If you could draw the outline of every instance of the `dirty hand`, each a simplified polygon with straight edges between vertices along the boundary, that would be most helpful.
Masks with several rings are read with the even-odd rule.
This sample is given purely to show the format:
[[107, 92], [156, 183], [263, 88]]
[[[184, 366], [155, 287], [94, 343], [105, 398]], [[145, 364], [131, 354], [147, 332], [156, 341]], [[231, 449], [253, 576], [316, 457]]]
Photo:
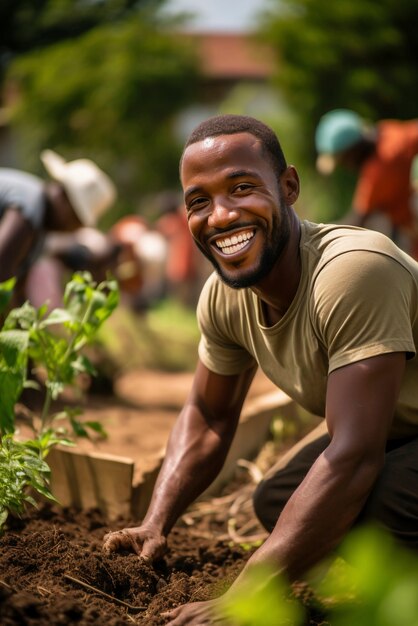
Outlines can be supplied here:
[[167, 548], [167, 542], [165, 537], [159, 532], [141, 525], [140, 527], [128, 528], [118, 531], [107, 533], [104, 538], [103, 550], [107, 553], [114, 552], [120, 550], [131, 550], [144, 559], [153, 561], [163, 556]]
[[170, 619], [166, 624], [166, 626], [209, 626], [216, 625], [221, 626], [226, 624], [218, 614], [217, 608], [218, 604], [218, 600], [210, 600], [201, 602], [189, 603], [176, 608], [168, 612], [162, 613], [162, 616]]

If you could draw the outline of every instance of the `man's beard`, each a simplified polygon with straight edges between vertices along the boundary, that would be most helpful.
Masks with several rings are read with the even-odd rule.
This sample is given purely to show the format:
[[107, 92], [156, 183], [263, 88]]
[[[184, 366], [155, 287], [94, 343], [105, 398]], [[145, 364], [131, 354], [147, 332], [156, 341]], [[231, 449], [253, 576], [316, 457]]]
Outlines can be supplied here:
[[214, 257], [196, 241], [197, 246], [207, 259], [211, 262], [222, 281], [231, 288], [238, 289], [251, 287], [268, 275], [277, 261], [287, 244], [290, 236], [290, 221], [288, 207], [282, 206], [280, 210], [281, 212], [281, 222], [279, 226], [277, 214], [273, 215], [272, 224], [272, 234], [271, 239], [267, 241], [257, 266], [253, 269], [243, 274], [238, 278], [233, 277], [224, 272]]

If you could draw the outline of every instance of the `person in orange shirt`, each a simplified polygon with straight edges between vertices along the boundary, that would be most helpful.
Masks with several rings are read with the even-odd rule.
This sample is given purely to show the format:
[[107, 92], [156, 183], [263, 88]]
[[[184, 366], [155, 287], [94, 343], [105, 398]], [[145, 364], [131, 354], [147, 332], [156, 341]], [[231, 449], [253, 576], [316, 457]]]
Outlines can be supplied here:
[[161, 193], [158, 199], [160, 216], [156, 223], [156, 228], [166, 239], [168, 247], [166, 270], [167, 292], [178, 299], [187, 306], [194, 308], [197, 302], [200, 291], [208, 274], [206, 263], [200, 257], [189, 231], [185, 208], [178, 193], [168, 191]]
[[345, 109], [337, 109], [324, 114], [317, 127], [315, 137], [316, 148], [318, 153], [317, 166], [318, 171], [324, 174], [330, 174], [337, 165], [359, 172], [352, 202], [352, 210], [343, 220], [354, 225], [373, 228], [386, 232], [397, 244], [418, 259], [418, 214], [412, 176], [413, 163], [418, 151], [418, 120], [403, 121], [393, 120], [383, 120], [372, 126], [367, 126], [362, 118], [353, 111]]

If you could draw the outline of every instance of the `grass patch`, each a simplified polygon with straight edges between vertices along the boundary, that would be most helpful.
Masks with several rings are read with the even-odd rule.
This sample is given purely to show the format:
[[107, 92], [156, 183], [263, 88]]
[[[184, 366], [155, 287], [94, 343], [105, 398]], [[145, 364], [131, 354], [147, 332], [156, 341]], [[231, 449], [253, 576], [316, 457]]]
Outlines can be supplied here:
[[144, 314], [137, 314], [122, 305], [115, 312], [100, 335], [100, 342], [119, 371], [144, 368], [166, 371], [193, 371], [196, 364], [199, 335], [195, 312], [185, 307], [173, 300], [165, 300]]

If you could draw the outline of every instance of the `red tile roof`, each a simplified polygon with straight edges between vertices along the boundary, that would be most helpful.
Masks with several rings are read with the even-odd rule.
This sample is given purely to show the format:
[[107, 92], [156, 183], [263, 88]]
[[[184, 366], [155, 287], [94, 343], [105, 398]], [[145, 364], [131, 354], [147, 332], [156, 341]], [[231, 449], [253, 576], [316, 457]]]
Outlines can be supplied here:
[[256, 79], [266, 79], [272, 74], [274, 66], [273, 51], [269, 46], [257, 41], [250, 35], [235, 33], [188, 33], [186, 36], [191, 38], [201, 58], [203, 74], [210, 78], [231, 79], [241, 78]]

